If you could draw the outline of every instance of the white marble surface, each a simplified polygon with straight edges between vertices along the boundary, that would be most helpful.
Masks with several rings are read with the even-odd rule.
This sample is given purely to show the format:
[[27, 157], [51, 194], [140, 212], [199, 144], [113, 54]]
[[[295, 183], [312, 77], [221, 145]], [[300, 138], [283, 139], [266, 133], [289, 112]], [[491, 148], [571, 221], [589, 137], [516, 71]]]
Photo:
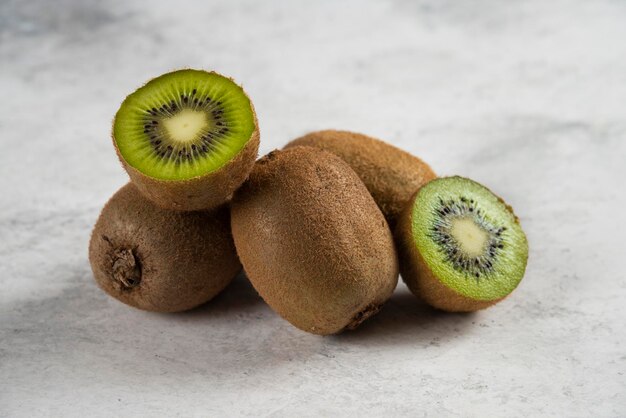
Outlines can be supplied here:
[[[185, 1], [3, 0], [0, 4], [0, 340], [0, 417], [199, 416], [303, 417], [308, 416], [530, 416], [617, 417], [626, 415], [626, 276], [624, 269], [626, 150], [626, 3], [622, 1], [369, 1], [191, 2]], [[531, 254], [526, 278], [513, 296], [490, 310], [471, 315], [445, 315], [422, 306], [401, 284], [382, 313], [354, 332], [326, 338], [305, 334], [282, 320], [265, 305], [242, 276], [213, 302], [193, 312], [175, 315], [150, 314], [128, 308], [100, 292], [92, 280], [86, 254], [90, 230], [103, 203], [126, 179], [109, 141], [110, 121], [123, 97], [146, 79], [171, 69], [188, 66], [216, 69], [244, 83], [258, 109], [264, 153], [309, 130], [329, 127], [356, 130], [383, 138], [424, 158], [441, 174], [464, 174], [487, 184], [514, 205], [530, 238]]]

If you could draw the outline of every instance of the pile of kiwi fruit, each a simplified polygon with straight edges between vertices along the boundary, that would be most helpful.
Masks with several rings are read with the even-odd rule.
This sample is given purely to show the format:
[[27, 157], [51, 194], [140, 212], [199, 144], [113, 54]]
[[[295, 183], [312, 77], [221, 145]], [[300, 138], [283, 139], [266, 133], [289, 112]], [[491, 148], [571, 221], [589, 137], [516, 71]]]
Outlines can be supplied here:
[[158, 312], [180, 312], [202, 305], [217, 296], [242, 269], [258, 293], [275, 312], [299, 329], [322, 336], [353, 329], [378, 312], [394, 292], [400, 275], [413, 294], [434, 308], [450, 312], [472, 312], [498, 303], [517, 287], [525, 273], [528, 255], [528, 241], [512, 208], [486, 187], [462, 176], [440, 177], [422, 160], [383, 141], [357, 133], [334, 130], [314, 131], [257, 160], [260, 135], [254, 106], [242, 87], [231, 79], [215, 72], [187, 69], [160, 75], [125, 98], [114, 118], [112, 136], [114, 148], [130, 179], [105, 205], [91, 234], [89, 259], [96, 282], [106, 293], [135, 308]]

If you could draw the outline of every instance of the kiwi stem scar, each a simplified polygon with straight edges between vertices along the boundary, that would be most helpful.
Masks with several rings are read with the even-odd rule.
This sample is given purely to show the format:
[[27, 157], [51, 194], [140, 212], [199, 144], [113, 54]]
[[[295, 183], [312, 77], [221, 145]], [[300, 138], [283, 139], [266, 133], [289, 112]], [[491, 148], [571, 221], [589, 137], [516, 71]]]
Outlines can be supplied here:
[[351, 321], [346, 327], [347, 330], [352, 330], [356, 329], [359, 325], [370, 317], [374, 315], [379, 312], [382, 306], [381, 304], [370, 304], [365, 308], [354, 316]]
[[111, 275], [113, 279], [121, 284], [122, 289], [129, 289], [138, 285], [141, 281], [141, 267], [139, 261], [131, 249], [122, 248], [118, 248], [113, 253], [111, 269]]

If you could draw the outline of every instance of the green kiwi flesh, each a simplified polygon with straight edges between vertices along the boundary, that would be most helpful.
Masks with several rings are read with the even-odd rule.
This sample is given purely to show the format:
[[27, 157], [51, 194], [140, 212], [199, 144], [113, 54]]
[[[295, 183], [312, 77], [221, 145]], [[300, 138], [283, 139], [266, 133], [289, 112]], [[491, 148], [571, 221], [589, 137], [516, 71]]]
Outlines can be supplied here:
[[162, 312], [174, 312], [188, 310], [208, 301], [224, 289], [241, 269], [230, 230], [230, 218], [228, 208], [224, 206], [212, 211], [198, 212], [184, 212], [167, 210], [157, 207], [140, 194], [133, 184], [129, 183], [118, 191], [105, 205], [92, 232], [89, 248], [89, 259], [96, 282], [106, 293], [127, 304], [140, 309]]
[[403, 278], [411, 290], [433, 306], [450, 311], [471, 311], [489, 306], [504, 298], [517, 287], [524, 275], [528, 256], [528, 246], [527, 239], [513, 210], [487, 188], [472, 180], [460, 177], [449, 177], [432, 180], [420, 189], [404, 213], [397, 231], [402, 256], [401, 266]]
[[252, 103], [242, 88], [230, 79], [214, 72], [186, 69], [165, 74], [150, 81], [127, 97], [116, 114], [113, 127], [113, 140], [120, 159], [141, 192], [157, 204], [165, 208], [181, 210], [199, 210], [215, 207], [225, 202], [245, 179], [255, 161], [259, 137], [255, 112]]
[[392, 234], [381, 212], [356, 173], [340, 158], [330, 153], [311, 147], [294, 147], [283, 151], [274, 151], [257, 162], [249, 178], [237, 192], [231, 204], [232, 229], [236, 247], [245, 271], [253, 285], [266, 302], [281, 316], [302, 330], [321, 335], [337, 333], [345, 329], [352, 329], [377, 312], [394, 290], [398, 277], [398, 263]]

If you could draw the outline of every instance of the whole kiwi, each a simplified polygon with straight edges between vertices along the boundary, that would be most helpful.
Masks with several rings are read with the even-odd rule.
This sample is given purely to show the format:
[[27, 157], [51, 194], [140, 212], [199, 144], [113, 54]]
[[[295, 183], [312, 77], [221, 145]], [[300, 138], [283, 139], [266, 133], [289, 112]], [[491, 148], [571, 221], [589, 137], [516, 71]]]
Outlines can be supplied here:
[[274, 151], [257, 162], [249, 178], [236, 193], [231, 205], [231, 224], [236, 247], [245, 271], [253, 285], [266, 302], [285, 319], [302, 330], [321, 335], [331, 334], [356, 327], [364, 320], [377, 312], [396, 287], [398, 276], [398, 262], [391, 232], [385, 219], [360, 179], [343, 160], [330, 153], [312, 147], [295, 147], [282, 151]]
[[287, 144], [285, 148], [297, 146], [311, 146], [331, 152], [346, 161], [362, 180], [385, 216], [391, 227], [395, 226], [401, 213], [412, 196], [423, 184], [436, 177], [430, 166], [420, 159], [408, 153], [382, 141], [362, 134], [345, 131], [331, 130], [323, 130], [310, 133]]
[[173, 312], [188, 310], [210, 300], [229, 284], [241, 269], [231, 235], [229, 211], [225, 206], [210, 212], [180, 212], [161, 209], [146, 199], [130, 182], [120, 189], [108, 202], [103, 209], [92, 233], [89, 248], [89, 258], [96, 282], [106, 293], [131, 306], [148, 311]]

